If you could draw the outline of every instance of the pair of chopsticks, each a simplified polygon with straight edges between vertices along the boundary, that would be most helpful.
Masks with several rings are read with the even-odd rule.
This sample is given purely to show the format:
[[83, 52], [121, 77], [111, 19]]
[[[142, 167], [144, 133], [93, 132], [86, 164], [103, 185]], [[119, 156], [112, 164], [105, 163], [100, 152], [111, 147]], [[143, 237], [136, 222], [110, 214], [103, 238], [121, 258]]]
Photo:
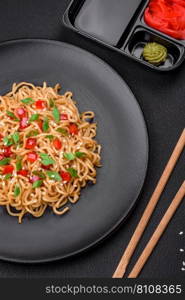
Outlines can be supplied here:
[[[124, 276], [126, 269], [139, 242], [142, 236], [153, 213], [163, 191], [172, 173], [181, 154], [184, 149], [185, 145], [185, 129], [184, 129], [167, 164], [159, 181], [139, 222], [131, 239], [121, 259], [115, 272], [112, 277], [115, 278], [121, 278]], [[172, 202], [152, 236], [139, 258], [136, 263], [128, 277], [129, 278], [136, 278], [139, 274], [147, 261], [158, 242], [176, 211], [183, 199], [185, 195], [185, 181], [184, 181]]]

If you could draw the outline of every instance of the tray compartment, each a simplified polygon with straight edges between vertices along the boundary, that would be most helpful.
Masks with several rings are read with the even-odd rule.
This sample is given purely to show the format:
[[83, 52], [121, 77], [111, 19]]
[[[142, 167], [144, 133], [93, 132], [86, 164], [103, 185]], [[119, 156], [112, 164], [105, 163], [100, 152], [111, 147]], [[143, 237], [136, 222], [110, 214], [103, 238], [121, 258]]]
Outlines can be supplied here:
[[149, 29], [156, 33], [156, 34], [160, 34], [165, 37], [184, 46], [185, 46], [185, 40], [177, 39], [159, 30], [154, 28], [154, 27], [149, 26], [145, 21], [144, 19], [144, 15], [145, 11], [149, 4], [150, 0], [145, 0], [145, 3], [143, 7], [140, 12], [140, 16], [138, 17], [137, 24], [144, 24], [142, 25]]
[[122, 0], [114, 0], [116, 1], [108, 0], [86, 0], [79, 3], [79, 8], [77, 4], [79, 1], [75, 1], [76, 3], [76, 11], [74, 15], [71, 14], [71, 21], [73, 25], [77, 30], [106, 43], [113, 46], [117, 46], [122, 36], [125, 35], [128, 30], [131, 21], [135, 15], [142, 0], [130, 0], [125, 6], [125, 2]]
[[[128, 41], [127, 45], [122, 49], [125, 51], [135, 59], [136, 59], [143, 63], [149, 65], [153, 68], [160, 69], [165, 69], [172, 68], [179, 64], [184, 54], [184, 48], [180, 45], [178, 45], [170, 40], [164, 38], [164, 37], [157, 35], [153, 32], [148, 30], [144, 27], [140, 27], [135, 29], [135, 30]], [[155, 42], [160, 44], [166, 47], [168, 51], [168, 55], [166, 61], [162, 64], [158, 66], [152, 64], [144, 60], [142, 56], [143, 50], [145, 45], [150, 42]]]

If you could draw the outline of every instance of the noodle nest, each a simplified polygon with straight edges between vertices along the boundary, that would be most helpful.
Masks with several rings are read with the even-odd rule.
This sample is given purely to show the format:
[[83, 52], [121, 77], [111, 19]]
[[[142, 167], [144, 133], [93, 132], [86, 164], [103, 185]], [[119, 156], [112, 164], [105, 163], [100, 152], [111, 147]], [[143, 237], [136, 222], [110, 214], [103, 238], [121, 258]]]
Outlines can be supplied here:
[[[44, 82], [42, 87], [34, 85], [30, 83], [22, 82], [18, 84], [14, 83], [10, 92], [0, 98], [0, 205], [5, 207], [9, 215], [17, 217], [20, 224], [24, 216], [29, 214], [37, 218], [43, 215], [47, 207], [51, 207], [55, 215], [62, 215], [68, 211], [70, 207], [69, 204], [77, 202], [80, 196], [81, 188], [85, 187], [89, 181], [96, 184], [96, 167], [100, 167], [100, 155], [101, 147], [94, 138], [95, 138], [97, 130], [97, 124], [93, 122], [94, 116], [94, 112], [91, 111], [80, 113], [75, 103], [72, 98], [72, 93], [59, 94], [60, 87], [58, 83], [54, 88], [50, 87]], [[17, 113], [21, 107], [26, 115], [26, 117], [20, 117]], [[36, 158], [35, 161], [29, 161], [28, 156], [34, 152]], [[29, 145], [28, 140], [36, 143], [33, 149]], [[37, 102], [40, 106], [36, 107]]]

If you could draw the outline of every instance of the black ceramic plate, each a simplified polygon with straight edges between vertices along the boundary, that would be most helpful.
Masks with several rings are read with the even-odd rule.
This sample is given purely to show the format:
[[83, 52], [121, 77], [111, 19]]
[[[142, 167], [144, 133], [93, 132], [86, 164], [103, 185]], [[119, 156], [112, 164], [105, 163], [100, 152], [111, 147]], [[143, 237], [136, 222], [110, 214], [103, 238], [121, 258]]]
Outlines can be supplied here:
[[69, 90], [73, 91], [74, 96], [81, 111], [90, 110], [95, 112], [98, 125], [98, 141], [103, 145], [102, 156], [102, 168], [98, 170], [97, 184], [87, 186], [82, 192], [80, 201], [71, 208], [70, 212], [63, 216], [56, 216], [50, 211], [40, 218], [25, 217], [22, 224], [18, 224], [17, 219], [8, 215], [4, 209], [0, 207], [0, 258], [13, 261], [26, 262], [43, 262], [71, 256], [88, 248], [104, 238], [114, 230], [125, 218], [134, 205], [142, 187], [146, 172], [148, 156], [148, 142], [146, 128], [141, 111], [133, 95], [123, 80], [104, 62], [89, 53], [71, 45], [58, 42], [41, 40], [20, 40], [0, 44], [0, 94], [7, 92], [11, 87], [13, 82], [27, 81], [40, 85], [44, 80], [50, 85], [61, 83], [64, 91]]

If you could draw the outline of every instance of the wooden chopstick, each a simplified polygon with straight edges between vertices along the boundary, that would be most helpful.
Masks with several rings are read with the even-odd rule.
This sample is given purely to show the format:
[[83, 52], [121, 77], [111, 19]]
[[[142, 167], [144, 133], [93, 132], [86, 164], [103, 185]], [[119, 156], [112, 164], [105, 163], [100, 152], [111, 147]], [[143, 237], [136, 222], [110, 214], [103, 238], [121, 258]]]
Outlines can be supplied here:
[[142, 236], [153, 213], [162, 193], [168, 181], [183, 150], [185, 146], [185, 129], [184, 129], [180, 137], [170, 158], [167, 164], [157, 185], [143, 214], [140, 220], [130, 241], [117, 267], [117, 268], [112, 277], [115, 278], [122, 278], [125, 273], [126, 269], [135, 250]]
[[162, 219], [151, 238], [142, 253], [132, 270], [128, 277], [129, 278], [136, 278], [139, 274], [150, 256], [153, 251], [166, 228], [182, 201], [185, 195], [185, 180], [184, 182], [179, 190], [176, 195], [168, 209]]

